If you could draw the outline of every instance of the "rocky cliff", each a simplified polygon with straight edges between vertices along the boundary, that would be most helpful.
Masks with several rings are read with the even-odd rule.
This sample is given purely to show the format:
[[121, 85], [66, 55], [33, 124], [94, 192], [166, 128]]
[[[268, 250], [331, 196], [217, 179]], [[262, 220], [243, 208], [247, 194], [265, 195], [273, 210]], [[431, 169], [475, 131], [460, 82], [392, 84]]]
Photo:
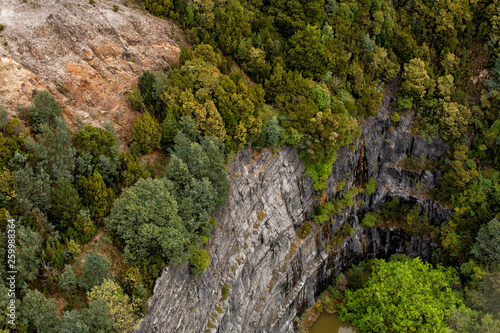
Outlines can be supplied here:
[[[436, 186], [440, 173], [427, 171], [413, 172], [401, 169], [397, 163], [407, 156], [420, 156], [424, 154], [431, 160], [444, 158], [446, 147], [438, 141], [430, 143], [410, 134], [411, 114], [404, 115], [398, 125], [392, 126], [389, 118], [391, 94], [387, 91], [379, 115], [364, 122], [362, 136], [351, 150], [347, 146], [341, 149], [328, 180], [326, 192], [328, 199], [340, 196], [336, 184], [346, 178], [347, 184], [343, 191], [374, 176], [378, 184], [377, 191], [371, 195], [357, 194], [355, 205], [345, 208], [322, 226], [313, 225], [312, 231], [304, 240], [297, 236], [297, 228], [311, 217], [313, 208], [318, 204], [320, 193], [313, 191], [311, 177], [303, 175], [304, 167], [295, 149], [285, 147], [275, 151], [268, 149], [259, 154], [246, 150], [241, 151], [230, 165], [231, 194], [226, 205], [217, 212], [218, 225], [214, 231], [214, 236], [207, 245], [211, 256], [210, 266], [202, 276], [193, 278], [187, 265], [165, 268], [155, 285], [153, 297], [149, 301], [149, 310], [142, 322], [139, 332], [293, 332], [294, 319], [306, 308], [314, 303], [317, 297], [341, 270], [361, 260], [374, 257], [385, 258], [394, 253], [406, 253], [413, 257], [418, 256], [428, 259], [435, 244], [428, 238], [410, 237], [401, 230], [374, 228], [367, 231], [360, 226], [360, 216], [364, 211], [378, 208], [390, 198], [394, 197], [407, 202], [417, 202], [427, 209], [432, 223], [439, 224], [449, 218], [450, 210], [415, 190], [418, 181], [420, 190], [429, 190]], [[335, 252], [327, 251], [327, 244], [333, 239], [344, 223], [349, 223], [355, 231]]]
[[185, 44], [181, 30], [173, 24], [152, 16], [131, 2], [127, 8], [121, 1], [99, 0], [92, 4], [87, 0], [30, 0], [25, 2], [18, 0], [0, 0], [0, 23], [4, 28], [0, 32], [0, 102], [12, 115], [17, 113], [17, 105], [29, 105], [36, 89], [47, 89], [62, 103], [66, 121], [75, 127], [78, 117], [83, 123], [101, 126], [106, 122], [113, 123], [120, 139], [127, 141], [136, 114], [127, 104], [127, 94], [144, 70], [156, 71], [167, 67], [178, 60], [180, 50], [179, 45]]

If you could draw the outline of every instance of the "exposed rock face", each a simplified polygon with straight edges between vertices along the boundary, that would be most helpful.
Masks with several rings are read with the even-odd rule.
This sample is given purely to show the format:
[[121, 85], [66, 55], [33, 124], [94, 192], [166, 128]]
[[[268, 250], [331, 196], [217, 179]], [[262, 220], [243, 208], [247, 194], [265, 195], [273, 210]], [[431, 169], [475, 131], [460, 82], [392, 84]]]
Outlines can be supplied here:
[[[269, 149], [255, 157], [249, 150], [241, 151], [230, 166], [231, 194], [226, 205], [217, 212], [218, 225], [208, 246], [211, 256], [210, 266], [202, 276], [194, 278], [190, 275], [188, 266], [166, 267], [155, 285], [154, 296], [150, 299], [148, 312], [142, 322], [139, 332], [293, 332], [294, 318], [314, 302], [319, 294], [343, 268], [367, 258], [378, 257], [386, 258], [394, 253], [403, 253], [428, 259], [435, 244], [428, 238], [410, 237], [401, 230], [381, 229], [363, 230], [358, 219], [364, 210], [378, 208], [392, 196], [410, 202], [418, 202], [426, 208], [433, 223], [438, 224], [448, 219], [451, 212], [436, 202], [419, 195], [415, 188], [417, 181], [427, 190], [436, 186], [439, 172], [409, 172], [398, 167], [397, 163], [405, 157], [426, 154], [429, 159], [443, 158], [447, 147], [437, 141], [429, 144], [422, 139], [413, 137], [409, 132], [411, 117], [407, 115], [392, 129], [388, 117], [390, 99], [387, 93], [379, 117], [367, 119], [364, 124], [362, 140], [358, 140], [354, 151], [342, 147], [328, 180], [326, 195], [331, 198], [341, 195], [336, 190], [336, 184], [346, 178], [346, 189], [374, 176], [379, 186], [373, 195], [359, 194], [357, 200], [364, 200], [366, 205], [359, 204], [346, 208], [323, 227], [314, 224], [311, 233], [304, 239], [297, 237], [297, 228], [311, 216], [313, 208], [319, 202], [318, 193], [313, 191], [310, 176], [303, 176], [304, 167], [295, 149], [284, 148], [273, 154]], [[327, 251], [326, 247], [344, 223], [350, 223], [356, 232], [334, 253]], [[229, 295], [223, 296], [224, 285], [229, 289]]]
[[[75, 126], [77, 118], [98, 127], [107, 121], [113, 122], [121, 139], [127, 139], [135, 114], [127, 104], [127, 93], [144, 70], [156, 71], [168, 67], [170, 63], [177, 62], [180, 50], [178, 44], [183, 44], [181, 30], [168, 22], [152, 16], [134, 6], [124, 7], [121, 1], [99, 0], [92, 5], [86, 0], [31, 0], [26, 3], [18, 0], [0, 0], [0, 24], [6, 26], [0, 33], [0, 102], [11, 114], [15, 113], [17, 103], [30, 104], [35, 89], [47, 89], [63, 103], [66, 120]], [[118, 12], [113, 10], [114, 3], [119, 5]]]

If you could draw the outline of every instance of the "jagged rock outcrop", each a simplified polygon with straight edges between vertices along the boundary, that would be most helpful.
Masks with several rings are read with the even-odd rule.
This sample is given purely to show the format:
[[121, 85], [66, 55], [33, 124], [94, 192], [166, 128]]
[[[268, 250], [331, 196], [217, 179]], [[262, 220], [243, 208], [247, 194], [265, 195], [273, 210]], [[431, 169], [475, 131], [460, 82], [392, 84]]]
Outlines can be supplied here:
[[[417, 181], [422, 189], [429, 190], [436, 186], [440, 173], [427, 171], [413, 172], [401, 169], [397, 163], [406, 157], [426, 154], [429, 159], [443, 158], [447, 147], [438, 141], [430, 143], [410, 134], [411, 115], [404, 115], [399, 123], [393, 127], [389, 118], [391, 98], [387, 92], [377, 118], [368, 118], [363, 125], [363, 133], [354, 150], [344, 147], [340, 151], [328, 180], [326, 194], [330, 199], [339, 196], [336, 184], [346, 178], [346, 189], [374, 177], [379, 186], [373, 195], [360, 194], [356, 197], [357, 203], [335, 215], [331, 222], [322, 226], [314, 225], [311, 233], [304, 240], [297, 236], [297, 229], [305, 221], [311, 218], [312, 210], [319, 201], [320, 193], [313, 191], [311, 177], [303, 175], [304, 167], [295, 149], [285, 147], [274, 152], [268, 148], [259, 154], [246, 150], [241, 151], [230, 165], [231, 194], [226, 205], [217, 212], [218, 224], [207, 247], [211, 256], [210, 266], [202, 276], [194, 278], [190, 275], [188, 266], [166, 267], [156, 282], [153, 296], [149, 301], [149, 310], [142, 322], [139, 333], [162, 332], [293, 332], [294, 318], [314, 302], [318, 296], [341, 270], [361, 260], [374, 257], [387, 257], [394, 253], [403, 253], [428, 259], [436, 244], [428, 238], [409, 237], [403, 230], [375, 228], [368, 230], [361, 228], [359, 220], [362, 212], [378, 208], [391, 197], [410, 202], [417, 202], [427, 209], [432, 223], [439, 224], [448, 219], [451, 213], [447, 208], [415, 191]], [[350, 223], [356, 232], [344, 242], [334, 253], [327, 250], [328, 245], [344, 223]]]
[[[17, 104], [30, 105], [35, 89], [47, 89], [64, 105], [64, 118], [75, 127], [78, 117], [85, 123], [100, 126], [108, 121], [114, 124], [117, 133], [122, 141], [127, 141], [136, 113], [128, 105], [127, 94], [144, 70], [155, 71], [166, 68], [172, 63], [177, 62], [180, 50], [179, 45], [184, 44], [182, 30], [167, 21], [154, 17], [130, 2], [128, 7], [123, 5], [121, 1], [99, 0], [92, 4], [87, 0], [32, 0], [25, 2], [17, 0], [0, 0], [0, 23], [5, 27], [0, 33], [0, 103], [12, 114], [16, 114]], [[113, 11], [113, 5], [118, 5], [118, 11]]]

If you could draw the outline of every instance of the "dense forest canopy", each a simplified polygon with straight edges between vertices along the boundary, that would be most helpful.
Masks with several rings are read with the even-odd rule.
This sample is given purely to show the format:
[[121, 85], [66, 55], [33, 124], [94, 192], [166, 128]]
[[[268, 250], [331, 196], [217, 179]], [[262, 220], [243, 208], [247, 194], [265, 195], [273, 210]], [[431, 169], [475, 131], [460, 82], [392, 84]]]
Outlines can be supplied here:
[[[432, 255], [432, 265], [405, 258], [362, 263], [340, 276], [324, 297], [324, 308], [339, 307], [341, 317], [352, 321], [363, 332], [402, 331], [498, 332], [500, 325], [499, 287], [500, 221], [500, 2], [495, 0], [455, 1], [393, 0], [141, 0], [142, 5], [153, 14], [173, 21], [185, 29], [194, 47], [181, 46], [179, 62], [157, 73], [144, 72], [128, 95], [130, 105], [143, 115], [136, 117], [127, 151], [120, 151], [112, 127], [104, 129], [86, 125], [72, 132], [63, 119], [61, 105], [46, 91], [37, 91], [31, 108], [19, 108], [20, 119], [11, 119], [0, 106], [0, 226], [5, 231], [9, 217], [17, 222], [17, 281], [18, 326], [12, 328], [4, 311], [0, 319], [0, 332], [132, 332], [163, 266], [189, 263], [192, 275], [202, 274], [211, 261], [206, 245], [217, 222], [212, 213], [227, 200], [230, 189], [226, 165], [242, 147], [257, 149], [287, 144], [297, 148], [319, 195], [324, 189], [339, 147], [348, 145], [354, 150], [365, 118], [377, 115], [384, 94], [397, 92], [390, 123], [396, 127], [402, 113], [414, 115], [413, 133], [429, 140], [440, 138], [449, 145], [444, 161], [428, 161], [426, 157], [405, 159], [401, 166], [408, 170], [441, 170], [440, 187], [425, 194], [455, 209], [449, 221], [439, 226], [431, 226], [420, 206], [390, 200], [378, 211], [366, 212], [362, 219], [363, 228], [398, 225], [411, 235], [429, 236], [441, 245]], [[373, 177], [359, 188], [346, 188], [341, 198], [321, 202], [313, 213], [315, 223], [328, 223], [332, 215], [353, 204], [358, 192], [374, 193], [378, 185]], [[0, 304], [7, 309], [7, 237], [0, 237]], [[353, 231], [347, 221], [339, 232], [339, 243]], [[59, 317], [54, 296], [65, 303]], [[336, 185], [341, 192], [346, 183]]]

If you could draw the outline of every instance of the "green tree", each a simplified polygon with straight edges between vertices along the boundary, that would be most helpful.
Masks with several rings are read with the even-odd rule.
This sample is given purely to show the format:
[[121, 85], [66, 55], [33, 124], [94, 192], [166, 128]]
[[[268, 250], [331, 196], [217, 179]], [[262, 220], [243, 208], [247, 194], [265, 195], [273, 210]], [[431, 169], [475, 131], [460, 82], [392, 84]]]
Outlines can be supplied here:
[[425, 67], [425, 63], [419, 58], [415, 58], [410, 60], [410, 62], [404, 65], [404, 72], [402, 76], [403, 82], [401, 89], [404, 95], [409, 97], [413, 97], [417, 99], [422, 99], [425, 95], [428, 89], [432, 87], [432, 82]]
[[62, 273], [59, 277], [59, 285], [62, 290], [66, 292], [71, 294], [77, 284], [77, 277], [71, 265], [65, 265], [64, 271]]
[[50, 178], [49, 174], [45, 172], [43, 168], [38, 169], [36, 173], [28, 164], [24, 167], [16, 171], [12, 181], [16, 189], [16, 201], [20, 204], [23, 209], [24, 213], [28, 213], [35, 207], [43, 211], [45, 211], [50, 208], [51, 204], [50, 196], [51, 190], [50, 186], [51, 186]]
[[152, 112], [156, 103], [153, 96], [155, 80], [156, 80], [154, 74], [146, 70], [141, 77], [139, 77], [138, 83], [138, 87], [141, 95], [143, 99], [145, 107], [151, 112]]
[[[324, 75], [328, 62], [324, 44], [322, 43], [320, 31], [314, 26], [309, 25], [303, 30], [298, 31], [290, 38], [290, 48], [288, 56], [288, 64], [290, 68], [299, 71], [306, 77], [312, 77], [318, 79]], [[307, 58], [307, 62], [303, 60]]]
[[56, 333], [58, 323], [56, 315], [57, 315], [57, 309], [55, 299], [51, 298], [47, 298], [37, 290], [29, 290], [22, 301], [22, 316], [28, 321], [30, 326], [37, 330], [35, 332], [44, 333]]
[[56, 119], [61, 118], [62, 116], [62, 109], [59, 103], [49, 92], [44, 90], [45, 91], [37, 91], [33, 101], [34, 106], [30, 108], [29, 115], [29, 120], [32, 127], [35, 132], [40, 132], [42, 124], [46, 124], [50, 127], [54, 126]]
[[6, 110], [1, 106], [0, 107], [0, 130], [2, 130], [9, 122], [8, 114]]
[[111, 207], [113, 198], [113, 191], [107, 188], [102, 177], [98, 171], [94, 171], [93, 175], [87, 178], [82, 176], [77, 182], [77, 188], [81, 196], [83, 204], [88, 207], [94, 220], [100, 224], [106, 215], [107, 216]]
[[72, 185], [71, 181], [65, 178], [60, 178], [55, 187], [52, 188], [52, 206], [48, 212], [48, 216], [52, 223], [61, 230], [67, 230], [67, 228], [73, 225], [81, 209], [82, 209], [81, 200], [76, 189]]
[[471, 111], [467, 107], [462, 105], [455, 102], [451, 102], [449, 103], [445, 102], [442, 105], [442, 109], [438, 113], [439, 118], [439, 123], [441, 130], [441, 134], [444, 139], [451, 143], [459, 141], [467, 133], [468, 127], [471, 117]]
[[432, 269], [430, 265], [422, 263], [417, 257], [415, 260], [386, 262], [382, 260], [375, 260], [371, 268], [372, 272], [364, 287], [355, 291], [350, 290], [346, 291], [344, 300], [339, 309], [339, 316], [341, 320], [351, 321], [362, 332], [428, 332], [444, 331], [446, 319], [451, 309], [462, 303], [450, 288], [450, 281], [444, 269]]
[[396, 32], [393, 44], [394, 49], [396, 53], [403, 63], [407, 63], [414, 58], [416, 54], [418, 49], [418, 45], [417, 43], [411, 34], [405, 31], [401, 30]]
[[72, 179], [72, 173], [75, 166], [74, 164], [75, 150], [71, 145], [71, 136], [68, 127], [62, 118], [58, 116], [51, 127], [46, 124], [38, 126], [41, 132], [38, 137], [39, 143], [36, 142], [30, 137], [25, 140], [26, 146], [34, 155], [38, 161], [38, 166], [46, 168], [51, 175], [54, 181], [62, 177]]
[[178, 128], [178, 124], [172, 112], [168, 112], [162, 124], [162, 133], [161, 131], [162, 137], [161, 144], [163, 151], [168, 152], [168, 149], [171, 148], [174, 142], [174, 139], [177, 134]]
[[83, 289], [89, 290], [95, 286], [98, 286], [102, 284], [104, 280], [110, 277], [110, 264], [109, 260], [99, 254], [94, 252], [89, 252], [85, 257], [85, 261], [82, 275], [79, 280], [79, 283]]
[[142, 153], [148, 154], [152, 152], [157, 149], [161, 148], [160, 141], [161, 143], [161, 135], [160, 130], [158, 124], [154, 118], [147, 112], [141, 117], [137, 117], [135, 122], [133, 126], [132, 136], [134, 141], [138, 143]]
[[83, 316], [80, 312], [76, 310], [70, 311], [65, 311], [60, 319], [60, 326], [58, 330], [59, 333], [90, 333], [90, 329], [84, 321]]
[[125, 190], [120, 198], [116, 200], [107, 223], [107, 229], [120, 237], [124, 245], [125, 256], [131, 262], [138, 265], [149, 262], [155, 263], [164, 260], [173, 264], [186, 263], [194, 250], [193, 245], [193, 235], [189, 233], [178, 214], [178, 206], [171, 192], [172, 185], [169, 181], [162, 179], [140, 179], [136, 184]]
[[486, 274], [481, 280], [476, 288], [472, 289], [468, 294], [466, 300], [468, 305], [472, 308], [476, 310], [482, 311], [484, 313], [489, 313], [493, 315], [495, 319], [500, 320], [500, 304], [498, 301], [500, 298], [500, 272]]
[[16, 239], [18, 243], [18, 251], [16, 256], [18, 271], [19, 271], [18, 278], [19, 283], [22, 281], [31, 281], [37, 278], [39, 273], [39, 267], [41, 263], [41, 259], [42, 239], [40, 235], [32, 231], [30, 228], [19, 225], [16, 231]]
[[112, 322], [112, 327], [116, 332], [129, 333], [133, 333], [137, 331], [138, 327], [138, 323], [133, 311], [132, 305], [130, 304], [129, 297], [125, 294], [124, 294], [119, 285], [106, 278], [100, 286], [96, 286], [86, 294], [91, 304], [96, 301], [100, 301], [104, 303], [107, 309], [107, 313]]
[[226, 132], [222, 118], [215, 105], [214, 102], [209, 100], [205, 102], [206, 112], [206, 119], [203, 125], [202, 129], [206, 136], [211, 136], [216, 138], [222, 142], [226, 139]]
[[266, 137], [266, 142], [271, 146], [275, 146], [277, 145], [279, 141], [280, 135], [283, 129], [279, 125], [279, 123], [275, 115], [269, 122], [265, 129]]
[[201, 275], [207, 268], [209, 266], [210, 258], [208, 251], [201, 249], [197, 249], [193, 254], [189, 260], [189, 262], [191, 265], [191, 271], [193, 275]]
[[89, 153], [92, 157], [92, 163], [97, 164], [101, 155], [111, 158], [116, 155], [116, 140], [112, 133], [102, 129], [88, 125], [85, 128], [76, 133], [73, 137], [73, 145], [79, 154]]
[[112, 330], [113, 322], [109, 315], [109, 311], [107, 305], [104, 301], [99, 298], [96, 298], [91, 301], [88, 308], [82, 310], [82, 317], [84, 322], [89, 328], [91, 332], [109, 332]]
[[472, 252], [476, 257], [480, 258], [484, 258], [488, 260], [500, 262], [500, 223], [497, 219], [493, 219], [486, 225], [481, 227], [477, 235], [476, 242], [472, 248]]
[[184, 65], [186, 61], [189, 61], [193, 59], [193, 52], [185, 47], [186, 46], [181, 46], [179, 60], [179, 64], [180, 66]]

